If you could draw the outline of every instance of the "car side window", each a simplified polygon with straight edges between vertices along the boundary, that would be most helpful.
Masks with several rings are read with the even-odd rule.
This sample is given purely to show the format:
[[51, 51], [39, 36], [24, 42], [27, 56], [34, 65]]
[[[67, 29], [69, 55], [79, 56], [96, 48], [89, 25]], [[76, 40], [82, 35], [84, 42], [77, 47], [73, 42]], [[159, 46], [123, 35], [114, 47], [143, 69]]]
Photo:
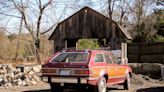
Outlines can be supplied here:
[[112, 64], [112, 60], [107, 53], [106, 55], [105, 53], [105, 58], [107, 63], [110, 64]]
[[111, 57], [114, 63], [118, 64], [118, 60], [119, 61], [117, 57], [112, 54], [111, 53]]
[[104, 54], [96, 54], [95, 59], [94, 57], [94, 62], [104, 62], [103, 55]]

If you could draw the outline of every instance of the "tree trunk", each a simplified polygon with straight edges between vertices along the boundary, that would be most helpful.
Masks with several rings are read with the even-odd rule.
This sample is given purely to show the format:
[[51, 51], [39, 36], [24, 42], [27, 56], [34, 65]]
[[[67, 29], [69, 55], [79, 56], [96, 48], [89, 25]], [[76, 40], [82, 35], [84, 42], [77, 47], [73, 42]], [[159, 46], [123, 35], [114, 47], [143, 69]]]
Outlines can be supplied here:
[[37, 64], [41, 64], [40, 55], [40, 39], [37, 38], [35, 41], [35, 45], [36, 49], [35, 47], [36, 51], [35, 49], [36, 53]]
[[19, 51], [20, 38], [22, 30], [23, 17], [21, 17], [21, 20], [19, 30], [18, 38], [16, 47], [15, 60], [16, 62], [17, 60], [17, 59]]
[[122, 12], [120, 17], [120, 21], [119, 24], [122, 25], [123, 25], [123, 19], [125, 12]]
[[109, 18], [112, 19], [112, 7], [111, 3], [112, 5], [112, 0], [108, 0], [108, 3], [109, 7], [108, 5], [109, 12], [108, 10]]

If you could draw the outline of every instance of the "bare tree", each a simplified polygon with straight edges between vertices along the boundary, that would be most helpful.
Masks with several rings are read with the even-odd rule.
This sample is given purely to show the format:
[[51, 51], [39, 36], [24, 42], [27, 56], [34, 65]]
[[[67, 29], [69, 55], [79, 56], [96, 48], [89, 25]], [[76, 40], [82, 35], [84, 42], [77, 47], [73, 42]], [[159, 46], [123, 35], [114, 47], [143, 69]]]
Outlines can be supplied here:
[[36, 50], [36, 55], [38, 63], [39, 64], [41, 64], [39, 52], [40, 46], [40, 33], [41, 27], [40, 29], [41, 23], [41, 19], [42, 21], [43, 14], [45, 10], [52, 2], [52, 0], [49, 0], [45, 3], [44, 4], [42, 0], [36, 0], [38, 9], [36, 12], [38, 12], [38, 14], [36, 24], [36, 32], [34, 29], [32, 24], [31, 26], [31, 23], [27, 20], [29, 20], [28, 17], [26, 9], [28, 9], [28, 4], [29, 2], [24, 3], [22, 0], [19, 1], [21, 2], [15, 1], [17, 0], [12, 0], [13, 3], [15, 7], [21, 15], [26, 28], [27, 28], [27, 29], [30, 33], [34, 41], [34, 47]]
[[16, 47], [15, 60], [16, 62], [17, 60], [18, 54], [20, 42], [20, 38], [22, 31], [22, 26], [23, 22], [22, 24], [23, 20], [23, 16], [20, 21], [19, 34], [18, 35]]
[[[15, 58], [16, 59], [19, 53], [19, 40], [24, 40], [24, 38], [20, 37], [19, 36], [21, 32], [21, 26], [23, 27], [22, 33], [26, 32], [27, 30], [30, 34], [32, 38], [32, 42], [30, 40], [30, 44], [31, 44], [31, 42], [33, 46], [32, 51], [37, 58], [39, 64], [40, 62], [40, 55], [42, 55], [38, 53], [40, 53], [40, 38], [44, 36], [44, 34], [54, 29], [61, 19], [63, 19], [63, 15], [69, 14], [67, 16], [71, 14], [66, 13], [67, 8], [71, 9], [71, 5], [70, 6], [67, 2], [63, 1], [57, 2], [60, 4], [56, 4], [56, 1], [52, 0], [13, 0], [8, 0], [8, 2], [0, 3], [0, 16], [1, 14], [0, 18], [5, 19], [2, 21], [6, 21], [10, 23], [11, 23], [10, 20], [13, 19], [17, 21], [18, 22], [14, 24], [16, 24], [14, 29], [18, 29], [19, 31], [17, 37], [16, 47]], [[57, 14], [56, 13], [55, 11], [58, 10], [57, 6], [55, 5], [59, 5], [59, 7], [61, 3], [63, 8], [64, 6], [64, 10]], [[20, 25], [18, 23], [21, 19], [22, 20], [22, 24], [21, 22]], [[74, 1], [67, 1], [71, 4]], [[5, 31], [11, 34], [10, 31], [7, 30]], [[6, 23], [7, 28], [8, 27], [8, 23]], [[74, 10], [72, 7], [72, 11]], [[16, 27], [20, 26], [19, 28]], [[13, 20], [12, 23], [14, 23]], [[58, 16], [59, 14], [60, 16]], [[61, 15], [60, 14], [61, 12]]]
[[[156, 17], [154, 16], [152, 17], [151, 15], [153, 11], [152, 10], [154, 9], [151, 9], [152, 5], [155, 3], [154, 0], [135, 0], [135, 2], [134, 3], [132, 8], [131, 6], [131, 10], [133, 14], [133, 18], [132, 20], [134, 21], [133, 24], [134, 22], [133, 29], [134, 27], [133, 31], [134, 29], [133, 33], [136, 39], [133, 40], [136, 42], [147, 42], [155, 32], [153, 31], [155, 31], [153, 27], [155, 26], [155, 22], [154, 21]], [[148, 22], [148, 19], [152, 21], [150, 22]], [[151, 16], [151, 20], [150, 18]]]
[[119, 24], [122, 25], [123, 25], [125, 15], [129, 12], [129, 5], [131, 2], [131, 0], [120, 0], [117, 6], [118, 8], [118, 10], [120, 14]]
[[117, 0], [108, 0], [108, 10], [109, 18], [112, 19], [113, 11], [114, 11], [115, 3]]

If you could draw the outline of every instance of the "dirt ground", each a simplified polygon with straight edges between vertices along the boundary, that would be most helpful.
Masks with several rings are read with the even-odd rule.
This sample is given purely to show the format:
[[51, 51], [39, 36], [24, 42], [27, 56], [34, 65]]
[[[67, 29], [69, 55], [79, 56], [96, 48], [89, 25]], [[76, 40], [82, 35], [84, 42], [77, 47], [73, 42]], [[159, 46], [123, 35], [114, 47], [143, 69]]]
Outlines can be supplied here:
[[[133, 77], [131, 79], [131, 89], [127, 91], [128, 90], [123, 90], [123, 86], [119, 85], [116, 85], [108, 88], [107, 91], [108, 92], [164, 92], [164, 81], [152, 79], [147, 76], [142, 75], [138, 74], [139, 75], [133, 74]], [[0, 87], [0, 92], [51, 92], [50, 89], [50, 88], [49, 84], [45, 83], [40, 83], [40, 84], [28, 86], [11, 87], [6, 88], [2, 87]], [[85, 90], [75, 90], [65, 89], [65, 92], [85, 92]]]

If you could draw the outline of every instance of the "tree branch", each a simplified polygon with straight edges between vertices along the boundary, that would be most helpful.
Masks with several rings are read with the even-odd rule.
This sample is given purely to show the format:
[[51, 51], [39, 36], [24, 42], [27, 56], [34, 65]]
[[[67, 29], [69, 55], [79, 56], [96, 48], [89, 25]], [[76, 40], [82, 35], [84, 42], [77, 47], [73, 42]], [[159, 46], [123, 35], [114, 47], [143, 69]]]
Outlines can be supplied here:
[[52, 3], [52, 0], [49, 0], [48, 3], [44, 4], [42, 9], [44, 10], [48, 5]]
[[63, 15], [66, 10], [67, 6], [65, 6], [65, 8], [62, 12], [62, 13], [59, 18], [56, 24], [55, 22], [50, 28], [45, 31], [41, 33], [42, 35], [53, 29], [53, 27], [55, 27], [59, 22]]
[[5, 29], [7, 28], [1, 27], [0, 28], [1, 29], [2, 29], [11, 35], [13, 34], [7, 30]]
[[[16, 0], [12, 0], [12, 1], [14, 4], [14, 5], [19, 12], [22, 16], [25, 24], [25, 26], [27, 29], [31, 34], [32, 36], [33, 32], [28, 24], [25, 12], [24, 8], [26, 8], [22, 5], [24, 4], [21, 2], [21, 6], [17, 5], [15, 1]], [[21, 7], [21, 8], [20, 9], [20, 7]]]
[[11, 16], [11, 17], [22, 18], [20, 16], [8, 14], [2, 13], [0, 13], [0, 15]]

